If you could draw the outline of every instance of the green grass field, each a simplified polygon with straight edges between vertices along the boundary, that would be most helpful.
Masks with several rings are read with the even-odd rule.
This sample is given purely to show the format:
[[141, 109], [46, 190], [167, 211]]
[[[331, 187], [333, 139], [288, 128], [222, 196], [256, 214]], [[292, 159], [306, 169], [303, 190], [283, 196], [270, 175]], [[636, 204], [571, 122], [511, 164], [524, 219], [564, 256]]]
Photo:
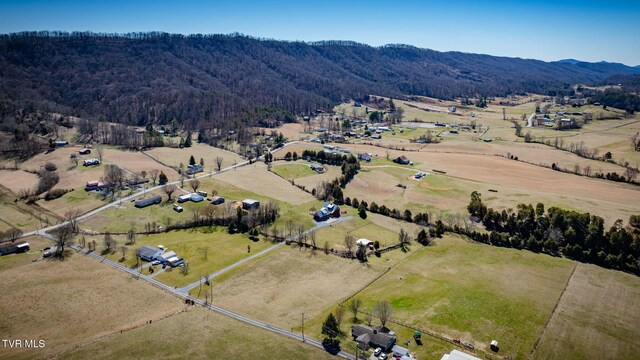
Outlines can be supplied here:
[[432, 331], [471, 342], [481, 349], [486, 349], [490, 341], [496, 339], [501, 343], [501, 355], [511, 355], [515, 358], [525, 358], [547, 320], [566, 283], [574, 264], [570, 261], [524, 251], [492, 247], [470, 242], [458, 236], [446, 236], [432, 246], [418, 250], [380, 279], [357, 296], [363, 300], [363, 310], [370, 311], [379, 300], [389, 301], [395, 310], [393, 318], [416, 328]]
[[314, 170], [311, 170], [309, 166], [305, 164], [296, 163], [286, 164], [277, 165], [272, 167], [272, 171], [278, 175], [286, 179], [296, 179], [317, 174]]
[[[183, 286], [197, 281], [205, 276], [241, 260], [272, 245], [270, 242], [262, 240], [258, 241], [252, 241], [247, 234], [228, 234], [224, 228], [218, 227], [200, 229], [173, 231], [166, 233], [147, 235], [138, 235], [135, 244], [127, 246], [126, 256], [123, 263], [131, 268], [136, 264], [136, 249], [145, 245], [155, 246], [163, 244], [169, 251], [174, 251], [188, 263], [190, 270], [186, 276], [177, 268], [157, 274], [156, 279], [173, 286]], [[99, 244], [98, 250], [102, 249], [102, 236], [86, 236], [87, 241], [94, 240]], [[114, 253], [106, 256], [115, 261], [121, 261], [122, 257], [120, 249]], [[121, 247], [126, 241], [123, 235], [115, 238]], [[156, 266], [155, 271], [160, 270], [161, 266]], [[205, 260], [205, 248], [208, 248]], [[250, 245], [251, 253], [247, 252]]]

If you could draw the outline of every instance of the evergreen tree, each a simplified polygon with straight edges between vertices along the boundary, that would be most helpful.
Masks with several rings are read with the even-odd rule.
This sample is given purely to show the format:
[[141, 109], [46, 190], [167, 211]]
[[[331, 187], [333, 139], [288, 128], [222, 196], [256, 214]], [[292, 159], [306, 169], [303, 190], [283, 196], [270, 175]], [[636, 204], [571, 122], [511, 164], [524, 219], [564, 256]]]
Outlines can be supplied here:
[[165, 173], [161, 171], [161, 172], [158, 179], [159, 180], [159, 184], [164, 184], [168, 182], [168, 178], [167, 178], [166, 174], [163, 174]]
[[196, 163], [196, 161], [193, 155], [191, 155], [189, 160], [189, 164], [191, 165], [195, 165]]

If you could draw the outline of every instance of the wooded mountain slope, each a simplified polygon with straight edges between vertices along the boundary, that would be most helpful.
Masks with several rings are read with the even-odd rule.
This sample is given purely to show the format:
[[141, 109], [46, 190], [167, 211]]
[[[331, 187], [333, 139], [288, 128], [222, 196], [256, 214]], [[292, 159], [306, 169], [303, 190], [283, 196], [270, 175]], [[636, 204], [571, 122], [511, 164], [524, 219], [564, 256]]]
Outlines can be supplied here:
[[349, 99], [358, 99], [367, 94], [394, 96], [409, 94], [449, 98], [456, 96], [491, 95], [541, 91], [567, 83], [599, 81], [613, 74], [640, 73], [640, 70], [619, 64], [549, 62], [454, 52], [441, 52], [402, 45], [375, 47], [349, 42], [335, 41], [311, 43], [264, 40], [238, 35], [194, 35], [190, 36], [150, 33], [119, 35], [84, 33], [39, 32], [0, 35], [0, 119], [14, 116], [17, 108], [35, 109], [141, 125], [151, 121], [164, 123], [175, 117], [182, 122], [212, 121], [245, 117], [255, 119], [273, 112], [267, 107], [299, 114], [307, 113]]

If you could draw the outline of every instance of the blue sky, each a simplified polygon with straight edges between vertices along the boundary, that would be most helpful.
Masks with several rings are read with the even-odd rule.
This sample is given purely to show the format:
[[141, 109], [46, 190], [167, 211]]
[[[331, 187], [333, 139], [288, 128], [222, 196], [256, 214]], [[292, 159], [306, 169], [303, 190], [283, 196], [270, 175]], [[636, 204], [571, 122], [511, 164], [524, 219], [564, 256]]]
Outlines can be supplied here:
[[640, 65], [640, 0], [624, 1], [583, 0], [579, 1], [548, 0], [528, 1], [458, 1], [399, 0], [393, 1], [334, 1], [206, 1], [186, 0], [182, 1], [146, 0], [81, 1], [77, 0], [47, 1], [0, 1], [0, 34], [28, 30], [49, 30], [113, 32], [163, 31], [173, 33], [226, 33], [238, 32], [254, 36], [288, 40], [352, 40], [376, 46], [391, 43], [402, 43], [443, 51], [458, 51], [514, 57], [531, 58], [549, 61], [567, 58], [575, 58], [580, 60], [621, 62], [630, 65]]

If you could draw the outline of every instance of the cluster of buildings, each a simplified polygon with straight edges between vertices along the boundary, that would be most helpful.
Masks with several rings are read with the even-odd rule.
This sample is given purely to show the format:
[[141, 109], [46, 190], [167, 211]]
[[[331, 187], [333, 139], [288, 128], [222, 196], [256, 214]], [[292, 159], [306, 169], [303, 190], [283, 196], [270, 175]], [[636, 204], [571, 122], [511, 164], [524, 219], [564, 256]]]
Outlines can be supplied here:
[[335, 218], [340, 217], [340, 210], [339, 206], [334, 203], [326, 202], [321, 209], [314, 213], [314, 221], [325, 221], [331, 218]]
[[137, 255], [141, 260], [149, 262], [154, 262], [156, 261], [160, 264], [173, 267], [177, 267], [182, 265], [186, 262], [173, 251], [166, 251], [165, 247], [142, 246], [136, 252]]

